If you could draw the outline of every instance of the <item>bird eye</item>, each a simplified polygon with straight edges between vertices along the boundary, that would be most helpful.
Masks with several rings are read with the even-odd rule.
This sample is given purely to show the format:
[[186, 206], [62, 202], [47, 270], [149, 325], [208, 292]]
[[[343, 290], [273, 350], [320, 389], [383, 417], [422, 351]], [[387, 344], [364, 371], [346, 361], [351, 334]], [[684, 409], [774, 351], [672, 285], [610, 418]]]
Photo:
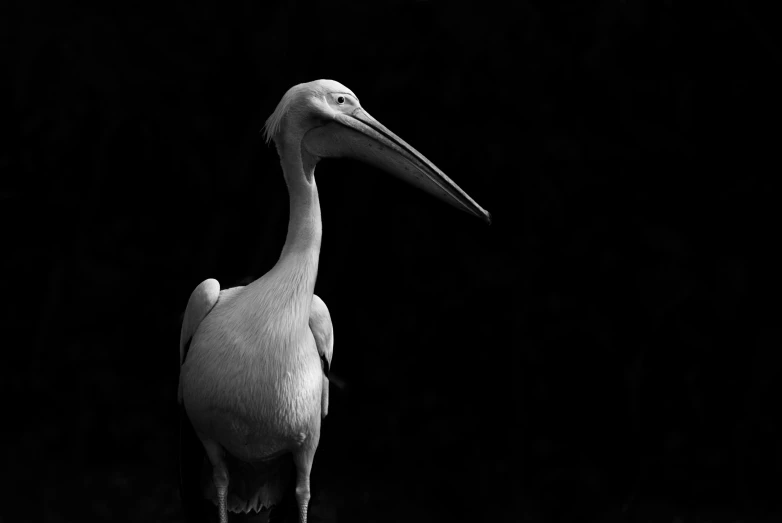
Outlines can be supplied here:
[[341, 96], [338, 96], [337, 99], [337, 103], [341, 105], [345, 103], [345, 97]]

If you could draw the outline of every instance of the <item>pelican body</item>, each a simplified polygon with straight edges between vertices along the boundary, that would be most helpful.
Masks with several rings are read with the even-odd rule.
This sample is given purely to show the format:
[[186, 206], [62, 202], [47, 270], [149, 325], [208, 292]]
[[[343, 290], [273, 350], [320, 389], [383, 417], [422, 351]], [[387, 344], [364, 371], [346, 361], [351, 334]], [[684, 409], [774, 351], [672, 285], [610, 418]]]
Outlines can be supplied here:
[[[199, 484], [197, 495], [216, 504], [221, 523], [228, 522], [228, 513], [262, 512], [282, 503], [289, 485], [295, 481], [295, 502], [300, 523], [306, 523], [310, 496], [309, 477], [320, 435], [321, 423], [328, 411], [329, 372], [333, 351], [333, 330], [327, 306], [314, 293], [322, 235], [321, 212], [314, 172], [318, 160], [327, 157], [354, 157], [392, 173], [467, 212], [490, 222], [490, 216], [432, 163], [365, 112], [350, 89], [329, 79], [296, 85], [287, 92], [265, 124], [267, 142], [274, 140], [290, 196], [290, 217], [286, 241], [278, 261], [270, 271], [247, 286], [221, 290], [216, 279], [204, 280], [191, 294], [184, 317], [180, 341], [179, 403], [184, 407], [185, 430], [188, 419], [208, 460], [190, 464], [182, 457], [183, 498], [194, 495], [192, 484]], [[207, 465], [206, 481], [200, 482], [202, 465]]]

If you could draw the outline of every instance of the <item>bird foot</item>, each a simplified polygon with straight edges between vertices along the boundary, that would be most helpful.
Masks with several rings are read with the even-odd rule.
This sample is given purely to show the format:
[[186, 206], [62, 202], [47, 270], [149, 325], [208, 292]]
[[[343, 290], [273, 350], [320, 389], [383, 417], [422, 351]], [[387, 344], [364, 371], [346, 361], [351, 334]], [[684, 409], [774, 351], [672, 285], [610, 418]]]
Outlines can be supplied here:
[[228, 523], [227, 497], [228, 483], [228, 476], [226, 471], [221, 467], [215, 467], [213, 477], [214, 483], [217, 491], [218, 505], [220, 523]]

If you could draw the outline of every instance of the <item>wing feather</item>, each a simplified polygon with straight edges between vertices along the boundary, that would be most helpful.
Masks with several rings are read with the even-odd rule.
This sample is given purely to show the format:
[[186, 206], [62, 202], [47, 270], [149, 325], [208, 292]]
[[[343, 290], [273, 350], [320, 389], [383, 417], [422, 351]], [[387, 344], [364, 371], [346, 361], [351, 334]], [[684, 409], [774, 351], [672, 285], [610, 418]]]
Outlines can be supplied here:
[[310, 315], [309, 325], [315, 339], [318, 351], [321, 358], [324, 362], [324, 372], [328, 377], [328, 371], [331, 363], [333, 351], [333, 327], [329, 311], [322, 299], [313, 294], [313, 300]]
[[[217, 302], [220, 295], [220, 287], [218, 281], [214, 279], [207, 279], [197, 286], [191, 294], [185, 312], [182, 324], [180, 339], [180, 369], [184, 362], [190, 342], [196, 330], [201, 322], [214, 307]], [[182, 391], [181, 372], [178, 389], [178, 401], [182, 404]]]
[[322, 417], [326, 416], [328, 412], [329, 378], [328, 379], [333, 352], [333, 327], [329, 311], [324, 302], [317, 295], [313, 295], [313, 299], [310, 314], [309, 325], [315, 339], [318, 352], [322, 362], [324, 375], [323, 380], [322, 405]]

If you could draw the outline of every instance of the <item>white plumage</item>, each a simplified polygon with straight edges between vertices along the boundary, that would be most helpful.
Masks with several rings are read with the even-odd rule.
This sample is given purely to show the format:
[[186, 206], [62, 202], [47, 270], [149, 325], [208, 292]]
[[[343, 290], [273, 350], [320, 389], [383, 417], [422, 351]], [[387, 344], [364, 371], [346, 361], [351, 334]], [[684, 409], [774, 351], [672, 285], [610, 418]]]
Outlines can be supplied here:
[[320, 433], [321, 421], [328, 411], [328, 373], [333, 351], [333, 330], [327, 306], [314, 294], [322, 232], [320, 205], [314, 175], [315, 166], [322, 157], [347, 156], [361, 159], [397, 175], [472, 214], [489, 220], [489, 215], [428, 160], [367, 114], [351, 91], [335, 81], [321, 80], [291, 87], [266, 123], [267, 140], [274, 140], [290, 195], [290, 219], [286, 242], [277, 264], [266, 274], [247, 286], [221, 290], [216, 279], [205, 280], [194, 290], [187, 305], [181, 333], [179, 398], [212, 466], [212, 480], [202, 494], [218, 503], [221, 522], [226, 523], [229, 512], [257, 511], [281, 502], [290, 475], [284, 461], [291, 456], [295, 472], [295, 496], [301, 523], [306, 523], [310, 495], [309, 476]]

